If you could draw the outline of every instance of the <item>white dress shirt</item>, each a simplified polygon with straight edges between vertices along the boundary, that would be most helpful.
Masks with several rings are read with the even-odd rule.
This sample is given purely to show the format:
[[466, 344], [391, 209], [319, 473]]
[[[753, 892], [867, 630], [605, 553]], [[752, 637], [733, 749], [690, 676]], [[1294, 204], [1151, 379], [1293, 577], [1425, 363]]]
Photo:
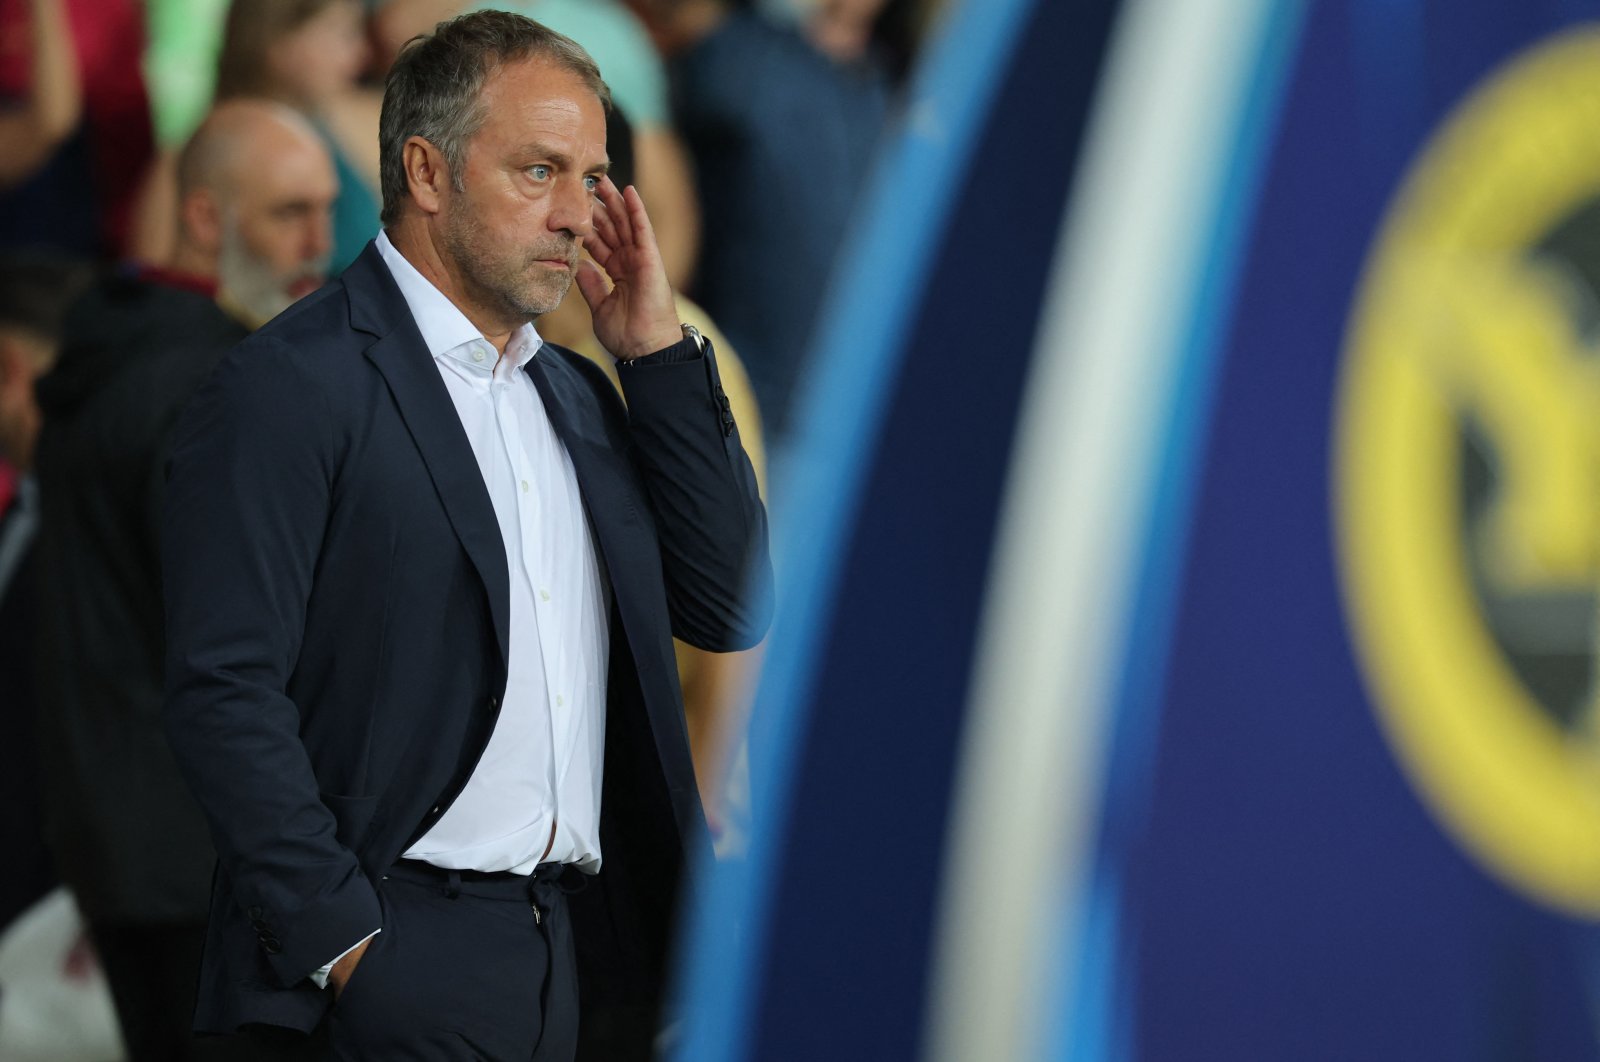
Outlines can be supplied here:
[[[510, 584], [508, 678], [495, 728], [464, 789], [437, 822], [402, 855], [448, 869], [531, 873], [540, 862], [571, 863], [592, 874], [600, 868], [599, 820], [609, 641], [606, 592], [572, 463], [525, 368], [544, 343], [530, 324], [512, 333], [502, 357], [457, 307], [398, 252], [384, 232], [374, 242], [404, 298], [449, 393], [484, 480], [505, 547]], [[380, 930], [375, 931], [308, 976], [320, 988], [326, 988], [333, 965]]]
[[461, 312], [380, 234], [376, 245], [408, 305], [445, 384], [477, 461], [503, 537], [510, 580], [508, 679], [494, 731], [465, 788], [441, 818], [403, 856], [446, 868], [530, 874], [541, 861], [572, 863], [591, 873], [600, 866], [599, 821], [609, 629], [601, 572], [573, 466], [524, 367], [538, 355], [543, 342], [530, 324], [512, 333], [502, 357]]

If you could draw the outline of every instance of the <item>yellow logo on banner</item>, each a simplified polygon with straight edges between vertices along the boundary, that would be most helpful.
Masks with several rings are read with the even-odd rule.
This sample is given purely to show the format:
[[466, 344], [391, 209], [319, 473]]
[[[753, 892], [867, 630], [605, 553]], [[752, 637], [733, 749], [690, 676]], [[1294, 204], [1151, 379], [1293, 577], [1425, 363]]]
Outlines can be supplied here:
[[1386, 733], [1422, 797], [1453, 836], [1501, 879], [1536, 899], [1587, 917], [1600, 917], [1600, 672], [1596, 655], [1600, 584], [1600, 29], [1564, 34], [1516, 58], [1461, 104], [1415, 164], [1371, 252], [1348, 338], [1338, 414], [1336, 503], [1347, 610], [1362, 667]]

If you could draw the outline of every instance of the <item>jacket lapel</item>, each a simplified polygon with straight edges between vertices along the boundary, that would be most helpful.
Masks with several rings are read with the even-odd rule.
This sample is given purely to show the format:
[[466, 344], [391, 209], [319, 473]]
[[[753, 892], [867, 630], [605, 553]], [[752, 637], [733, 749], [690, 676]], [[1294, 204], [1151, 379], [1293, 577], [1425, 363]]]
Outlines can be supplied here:
[[551, 353], [541, 351], [525, 367], [537, 390], [553, 427], [571, 459], [581, 494], [600, 552], [600, 559], [614, 590], [618, 584], [618, 570], [627, 571], [628, 551], [621, 539], [626, 524], [636, 522], [637, 515], [626, 491], [620, 487], [626, 472], [617, 466], [622, 459], [613, 451], [590, 438], [594, 426], [578, 423], [582, 404], [580, 395], [574, 393], [568, 375], [559, 364], [553, 364]]
[[581, 393], [575, 392], [569, 370], [553, 361], [554, 354], [542, 351], [524, 367], [533, 381], [553, 426], [572, 459], [586, 504], [607, 510], [615, 500], [611, 486], [619, 473], [619, 456], [592, 437], [597, 426], [580, 423], [583, 404]]
[[448, 392], [402, 297], [374, 245], [370, 245], [343, 276], [350, 298], [352, 326], [378, 337], [365, 353], [384, 378], [408, 430], [423, 459], [449, 521], [487, 591], [502, 663], [508, 659], [509, 579], [507, 563], [495, 513], [475, 457]]

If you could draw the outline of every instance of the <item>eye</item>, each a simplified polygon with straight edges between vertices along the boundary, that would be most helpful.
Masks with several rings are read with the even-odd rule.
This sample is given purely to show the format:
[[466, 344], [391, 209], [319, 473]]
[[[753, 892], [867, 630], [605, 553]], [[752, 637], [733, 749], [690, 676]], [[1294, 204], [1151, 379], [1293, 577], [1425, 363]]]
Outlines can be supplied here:
[[528, 168], [527, 171], [533, 180], [540, 182], [548, 180], [552, 171], [549, 165], [539, 164]]
[[601, 179], [599, 175], [589, 175], [584, 178], [585, 187], [588, 191], [592, 192], [597, 190]]

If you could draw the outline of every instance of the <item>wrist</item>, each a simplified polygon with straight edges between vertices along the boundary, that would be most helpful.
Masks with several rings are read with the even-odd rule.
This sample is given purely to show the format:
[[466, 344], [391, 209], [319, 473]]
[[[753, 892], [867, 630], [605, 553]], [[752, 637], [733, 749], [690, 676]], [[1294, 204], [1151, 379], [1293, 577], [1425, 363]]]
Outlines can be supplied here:
[[334, 961], [312, 975], [312, 979], [320, 987], [332, 988], [336, 997], [340, 993], [373, 939], [382, 929], [375, 931], [336, 958]]
[[685, 338], [680, 326], [675, 322], [668, 328], [663, 328], [652, 331], [644, 341], [632, 344], [626, 352], [619, 353], [618, 357], [620, 361], [632, 361], [659, 352], [675, 345]]

